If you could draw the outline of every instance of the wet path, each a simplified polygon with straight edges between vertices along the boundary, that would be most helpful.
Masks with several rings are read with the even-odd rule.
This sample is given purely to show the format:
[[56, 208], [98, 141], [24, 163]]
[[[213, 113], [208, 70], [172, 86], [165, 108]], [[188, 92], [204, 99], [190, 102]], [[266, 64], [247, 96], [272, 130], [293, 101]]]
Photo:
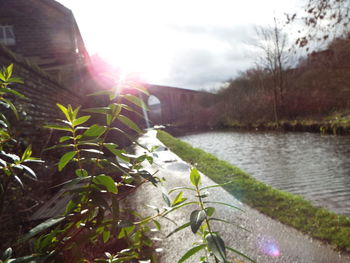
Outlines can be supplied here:
[[[222, 218], [246, 228], [252, 232], [247, 232], [231, 225], [219, 224], [214, 226], [214, 231], [219, 231], [227, 244], [239, 250], [258, 262], [275, 262], [281, 263], [285, 262], [322, 263], [341, 263], [350, 262], [350, 257], [347, 255], [342, 255], [316, 240], [310, 238], [293, 229], [278, 222], [260, 213], [241, 203], [221, 188], [214, 188], [210, 193], [210, 200], [215, 201], [223, 201], [241, 207], [246, 213], [221, 206], [216, 206], [216, 217]], [[165, 189], [169, 189], [180, 186], [189, 186], [189, 165], [184, 162], [163, 146], [157, 150], [157, 157], [154, 165], [146, 168], [153, 171], [159, 170], [157, 176], [166, 178], [164, 185]], [[162, 224], [162, 234], [156, 234], [156, 236], [164, 240], [157, 242], [158, 247], [162, 247], [163, 251], [160, 255], [160, 263], [174, 263], [190, 248], [192, 243], [197, 240], [190, 230], [179, 232], [166, 239], [165, 235], [176, 228], [174, 224], [166, 220], [161, 220]], [[150, 184], [147, 184], [134, 194], [134, 201], [133, 202], [137, 209], [146, 215], [153, 213], [146, 205], [151, 205], [160, 206], [161, 200], [161, 191]], [[169, 216], [179, 224], [181, 224], [189, 221], [190, 207], [182, 209], [180, 209]], [[155, 137], [156, 131], [150, 131], [140, 139], [140, 143], [150, 147], [154, 145], [162, 145]], [[215, 184], [208, 178], [203, 176], [202, 181], [203, 185], [210, 185]], [[198, 257], [195, 256], [186, 262], [198, 262]], [[143, 148], [137, 148], [137, 153], [143, 153]], [[188, 192], [186, 196], [190, 196]]]

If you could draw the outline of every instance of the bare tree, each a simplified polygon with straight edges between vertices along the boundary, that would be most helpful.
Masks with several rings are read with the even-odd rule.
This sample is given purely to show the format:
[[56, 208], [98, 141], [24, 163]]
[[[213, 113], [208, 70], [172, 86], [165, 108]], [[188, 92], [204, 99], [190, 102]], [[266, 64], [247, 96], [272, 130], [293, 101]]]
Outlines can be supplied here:
[[297, 39], [296, 44], [300, 47], [307, 47], [307, 50], [310, 42], [323, 43], [337, 37], [343, 37], [349, 34], [350, 24], [350, 0], [305, 0], [306, 4], [303, 12], [296, 14], [286, 14], [287, 24], [293, 22], [301, 20], [306, 26], [303, 34]]
[[286, 85], [284, 74], [284, 70], [286, 69], [288, 53], [287, 46], [287, 38], [286, 34], [282, 32], [282, 29], [278, 26], [276, 18], [274, 18], [274, 27], [257, 27], [256, 30], [257, 40], [254, 44], [260, 51], [260, 55], [258, 55], [257, 60], [257, 64], [269, 72], [271, 76], [272, 80], [272, 85], [271, 89], [273, 93], [273, 105], [275, 122], [278, 124], [280, 115], [284, 113], [284, 96]]

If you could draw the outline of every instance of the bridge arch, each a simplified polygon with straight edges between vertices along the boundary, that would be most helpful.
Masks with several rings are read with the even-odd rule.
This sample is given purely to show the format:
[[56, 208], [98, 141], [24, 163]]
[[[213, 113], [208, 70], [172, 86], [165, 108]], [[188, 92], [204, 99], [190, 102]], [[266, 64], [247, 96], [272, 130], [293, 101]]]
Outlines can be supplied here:
[[150, 95], [147, 100], [148, 112], [148, 117], [151, 125], [154, 125], [161, 124], [163, 119], [162, 116], [162, 103], [158, 97], [154, 95], [150, 94]]
[[[191, 125], [195, 125], [196, 120], [200, 121], [200, 116], [204, 111], [205, 106], [199, 104], [204, 96], [207, 100], [212, 100], [217, 95], [208, 92], [185, 89], [173, 87], [147, 84], [142, 85], [147, 91], [147, 95], [140, 91], [134, 91], [133, 94], [138, 93], [138, 95], [149, 108], [149, 111], [143, 113], [147, 122], [143, 121], [147, 127], [159, 124], [167, 125], [168, 124]], [[150, 118], [151, 122], [148, 121]]]

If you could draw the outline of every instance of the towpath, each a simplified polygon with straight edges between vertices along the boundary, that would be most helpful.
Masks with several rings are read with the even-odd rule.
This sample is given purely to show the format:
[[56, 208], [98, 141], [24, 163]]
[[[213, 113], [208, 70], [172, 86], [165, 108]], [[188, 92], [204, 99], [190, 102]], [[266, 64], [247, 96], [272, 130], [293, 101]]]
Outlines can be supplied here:
[[[244, 212], [223, 206], [216, 206], [216, 217], [222, 218], [245, 228], [251, 232], [245, 231], [235, 226], [221, 223], [214, 225], [214, 231], [220, 232], [226, 244], [240, 251], [260, 263], [285, 263], [350, 263], [350, 256], [338, 253], [329, 246], [307, 236], [292, 228], [282, 224], [262, 214], [240, 202], [231, 195], [221, 188], [212, 188], [210, 192], [209, 200], [224, 202], [240, 207]], [[163, 185], [167, 190], [181, 186], [190, 186], [189, 176], [190, 166], [169, 150], [156, 138], [156, 131], [151, 130], [139, 139], [140, 143], [149, 147], [160, 146], [156, 152], [157, 156], [153, 165], [145, 165], [150, 172], [158, 170], [157, 177], [163, 177], [167, 180]], [[167, 220], [162, 219], [162, 232], [154, 235], [161, 240], [156, 242], [157, 247], [162, 248], [160, 255], [160, 263], [176, 263], [198, 238], [188, 229], [179, 232], [166, 239], [166, 235], [176, 228], [174, 224]], [[162, 206], [161, 190], [149, 184], [144, 184], [140, 190], [135, 192], [132, 203], [143, 215], [149, 215], [154, 212], [145, 205]], [[171, 214], [171, 218], [180, 225], [189, 221], [189, 215], [192, 210], [192, 207], [186, 207]], [[206, 186], [216, 184], [206, 176], [202, 176], [202, 184]], [[198, 262], [198, 256], [194, 255], [188, 262]], [[144, 149], [137, 147], [135, 152], [142, 153]], [[191, 197], [190, 192], [185, 194]]]

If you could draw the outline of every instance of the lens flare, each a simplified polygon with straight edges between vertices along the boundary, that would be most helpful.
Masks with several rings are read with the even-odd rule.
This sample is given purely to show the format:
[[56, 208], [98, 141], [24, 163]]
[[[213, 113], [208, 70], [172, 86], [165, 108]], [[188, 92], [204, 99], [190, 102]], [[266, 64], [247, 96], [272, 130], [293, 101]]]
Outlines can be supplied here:
[[257, 244], [258, 247], [261, 252], [269, 256], [274, 257], [279, 257], [281, 254], [279, 247], [277, 243], [272, 237], [266, 236], [260, 236], [262, 237], [258, 237]]

